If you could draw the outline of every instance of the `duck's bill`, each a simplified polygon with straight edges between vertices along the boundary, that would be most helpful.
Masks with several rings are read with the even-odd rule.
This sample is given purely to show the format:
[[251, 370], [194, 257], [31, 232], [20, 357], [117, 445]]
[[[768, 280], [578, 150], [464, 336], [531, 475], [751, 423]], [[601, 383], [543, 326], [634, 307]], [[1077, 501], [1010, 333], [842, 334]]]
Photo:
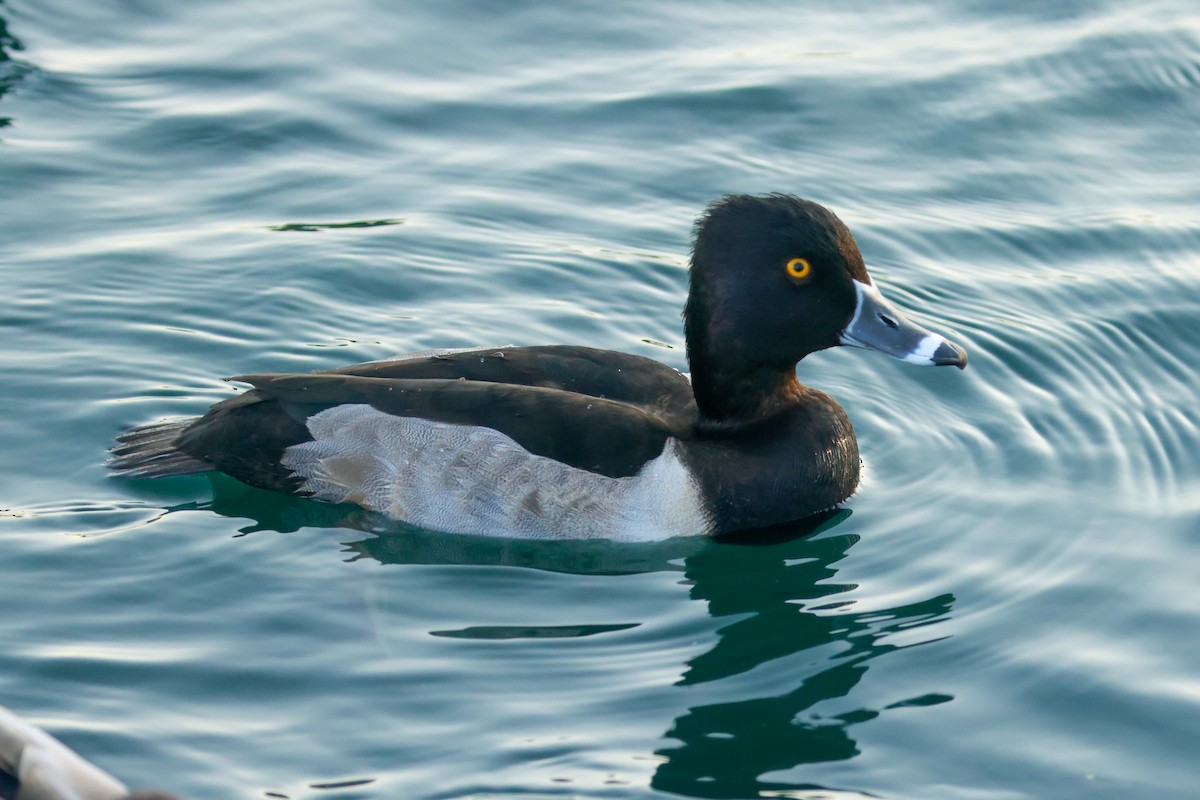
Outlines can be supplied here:
[[857, 304], [855, 314], [841, 335], [840, 344], [879, 351], [907, 362], [922, 365], [951, 365], [964, 369], [968, 359], [966, 351], [950, 341], [907, 320], [899, 310], [883, 297], [876, 286], [855, 281]]

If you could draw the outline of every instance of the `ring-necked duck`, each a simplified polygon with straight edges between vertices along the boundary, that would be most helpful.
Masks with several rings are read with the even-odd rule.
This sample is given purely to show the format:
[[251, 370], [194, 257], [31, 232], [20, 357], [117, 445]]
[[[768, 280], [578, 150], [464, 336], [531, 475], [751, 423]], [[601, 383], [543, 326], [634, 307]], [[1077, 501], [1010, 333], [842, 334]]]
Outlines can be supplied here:
[[576, 346], [506, 347], [427, 352], [312, 374], [256, 374], [233, 378], [255, 388], [216, 404], [204, 416], [137, 428], [119, 437], [111, 466], [127, 476], [157, 477], [219, 470], [252, 485], [335, 502], [349, 502], [424, 527], [447, 531], [527, 537], [645, 540], [681, 535], [716, 534], [789, 522], [835, 506], [855, 491], [861, 469], [856, 439], [848, 416], [832, 398], [797, 381], [796, 363], [810, 353], [840, 344], [875, 349], [914, 364], [966, 366], [962, 348], [911, 323], [878, 292], [848, 228], [828, 209], [791, 195], [728, 196], [712, 204], [696, 223], [685, 322], [690, 377], [645, 357]]
[[173, 795], [153, 790], [129, 791], [125, 785], [81, 757], [49, 734], [0, 705], [0, 800], [180, 800]]

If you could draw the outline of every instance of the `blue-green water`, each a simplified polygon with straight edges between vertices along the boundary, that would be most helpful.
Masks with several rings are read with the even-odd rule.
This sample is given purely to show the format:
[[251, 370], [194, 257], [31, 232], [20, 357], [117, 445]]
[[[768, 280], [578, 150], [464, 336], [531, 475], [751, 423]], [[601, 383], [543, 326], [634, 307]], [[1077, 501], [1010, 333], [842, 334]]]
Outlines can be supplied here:
[[[768, 797], [950, 800], [1196, 798], [1200, 733], [1200, 378], [1200, 11], [1186, 0], [1092, 3], [925, 0], [907, 4], [684, 1], [540, 3], [228, 0], [170, 3], [6, 0], [0, 7], [0, 508], [0, 698], [131, 784], [163, 786], [194, 798]], [[795, 192], [833, 207], [853, 229], [874, 275], [894, 300], [971, 351], [969, 370], [922, 370], [862, 351], [821, 352], [801, 365], [801, 380], [837, 396], [855, 421], [867, 470], [861, 491], [816, 536], [754, 547], [684, 540], [647, 547], [571, 543], [530, 544], [399, 530], [377, 536], [340, 510], [196, 477], [155, 483], [108, 479], [103, 464], [110, 440], [124, 425], [197, 412], [234, 391], [223, 375], [325, 368], [429, 347], [569, 342], [631, 351], [684, 368], [680, 319], [690, 222], [707, 201], [725, 192]]]

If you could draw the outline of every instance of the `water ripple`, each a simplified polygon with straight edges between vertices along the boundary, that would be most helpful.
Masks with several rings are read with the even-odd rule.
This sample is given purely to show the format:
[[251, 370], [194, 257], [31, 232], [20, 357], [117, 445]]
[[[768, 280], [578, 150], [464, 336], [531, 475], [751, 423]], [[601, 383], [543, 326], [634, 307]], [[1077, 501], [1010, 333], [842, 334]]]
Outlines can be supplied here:
[[[1200, 541], [1200, 414], [1195, 143], [1200, 23], [1182, 0], [1133, 5], [936, 0], [912, 4], [527, 4], [316, 2], [69, 3], [0, 4], [0, 167], [5, 279], [2, 540], [1, 613], [0, 698], [17, 698], [123, 778], [206, 798], [269, 785], [290, 796], [642, 795], [826, 797], [1192, 797], [1197, 715], [1194, 552]], [[194, 413], [237, 391], [220, 377], [261, 370], [314, 370], [431, 347], [570, 342], [632, 351], [685, 367], [680, 317], [691, 219], [721, 192], [784, 190], [830, 204], [853, 228], [876, 279], [899, 305], [971, 351], [967, 371], [924, 370], [846, 348], [805, 359], [801, 379], [837, 397], [854, 421], [866, 467], [862, 488], [823, 530], [787, 529], [795, 541], [673, 542], [647, 548], [455, 538], [204, 477], [138, 484], [107, 479], [102, 460], [113, 435], [131, 423]]]

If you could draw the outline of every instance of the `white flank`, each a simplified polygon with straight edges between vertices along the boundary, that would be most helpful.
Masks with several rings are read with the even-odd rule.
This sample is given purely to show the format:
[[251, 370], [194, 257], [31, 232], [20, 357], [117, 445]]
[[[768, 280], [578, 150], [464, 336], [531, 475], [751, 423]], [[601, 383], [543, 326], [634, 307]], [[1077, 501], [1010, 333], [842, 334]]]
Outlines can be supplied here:
[[320, 412], [307, 420], [313, 440], [286, 449], [281, 462], [304, 481], [303, 489], [326, 501], [352, 503], [419, 526], [442, 531], [539, 539], [604, 538], [622, 541], [653, 541], [679, 536], [708, 534], [711, 530], [697, 486], [677, 454], [674, 441], [633, 477], [609, 478], [530, 453], [506, 435], [486, 427], [457, 425], [389, 415], [366, 405], [342, 405]]

